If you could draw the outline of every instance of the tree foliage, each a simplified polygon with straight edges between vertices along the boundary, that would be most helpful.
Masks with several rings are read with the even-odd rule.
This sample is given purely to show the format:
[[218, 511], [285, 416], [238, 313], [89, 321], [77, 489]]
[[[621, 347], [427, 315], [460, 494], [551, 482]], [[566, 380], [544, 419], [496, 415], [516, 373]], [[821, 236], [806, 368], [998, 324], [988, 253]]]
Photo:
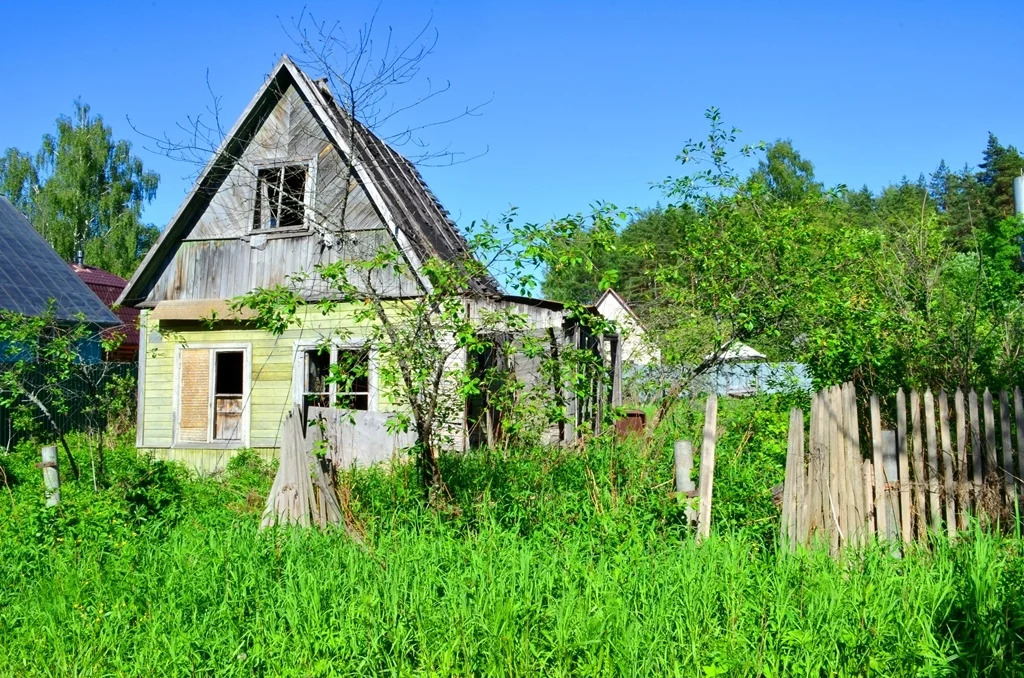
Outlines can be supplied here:
[[103, 472], [103, 453], [102, 432], [110, 412], [130, 406], [135, 387], [134, 378], [125, 381], [124, 375], [118, 375], [116, 364], [100, 360], [102, 351], [114, 351], [124, 339], [123, 335], [107, 332], [86, 322], [81, 315], [71, 322], [57, 319], [55, 304], [51, 303], [47, 310], [37, 316], [28, 316], [0, 309], [0, 406], [10, 411], [15, 429], [40, 440], [60, 442], [72, 473], [77, 478], [82, 474], [67, 439], [68, 430], [63, 423], [72, 412], [88, 422], [90, 430], [100, 433], [97, 464], [94, 468], [94, 480], [101, 483]]
[[64, 260], [72, 261], [81, 250], [86, 264], [106, 269], [124, 277], [130, 277], [143, 255], [155, 240], [158, 230], [142, 221], [142, 208], [155, 197], [159, 176], [144, 169], [141, 159], [133, 154], [130, 142], [115, 139], [111, 128], [85, 104], [76, 100], [74, 114], [57, 118], [55, 133], [43, 135], [40, 151], [33, 157], [12, 147], [6, 150], [0, 162], [0, 192], [25, 214]]
[[[1012, 213], [1012, 180], [1024, 163], [1014, 147], [1004, 147], [991, 135], [978, 171], [951, 171], [943, 162], [929, 179], [905, 180], [874, 195], [870, 190], [826, 189], [814, 178], [813, 167], [787, 140], [768, 145], [739, 146], [736, 130], [726, 128], [715, 108], [707, 112], [711, 128], [708, 138], [688, 144], [678, 158], [691, 171], [661, 182], [663, 206], [605, 226], [600, 238], [584, 228], [575, 238], [588, 246], [577, 250], [581, 262], [548, 269], [543, 289], [557, 298], [595, 299], [597, 281], [611, 278], [641, 316], [667, 361], [686, 369], [676, 374], [692, 375], [703, 369], [718, 347], [737, 340], [751, 343], [774, 359], [804, 362], [819, 383], [834, 383], [850, 379], [887, 393], [902, 385], [1004, 385], [1021, 379], [1024, 320], [1021, 311], [1021, 248], [1024, 226]], [[735, 159], [760, 158], [746, 177], [735, 166]]]

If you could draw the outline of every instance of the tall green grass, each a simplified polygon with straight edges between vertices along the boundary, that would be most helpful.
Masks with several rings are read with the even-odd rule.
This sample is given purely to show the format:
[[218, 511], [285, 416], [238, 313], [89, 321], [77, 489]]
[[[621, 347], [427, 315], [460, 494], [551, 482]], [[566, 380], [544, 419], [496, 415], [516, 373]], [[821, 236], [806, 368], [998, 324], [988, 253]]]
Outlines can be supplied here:
[[[0, 494], [0, 675], [206, 675], [242, 676], [415, 675], [1012, 675], [1024, 672], [1024, 568], [1018, 540], [976, 532], [895, 558], [877, 546], [836, 561], [820, 550], [787, 555], [776, 548], [760, 518], [741, 519], [742, 487], [773, 482], [771, 465], [772, 449], [734, 449], [728, 421], [719, 456], [726, 459], [721, 520], [710, 542], [694, 547], [677, 501], [668, 497], [673, 430], [647, 443], [591, 445], [580, 451], [520, 450], [504, 458], [480, 453], [444, 460], [451, 496], [440, 511], [423, 509], [412, 470], [357, 472], [344, 479], [352, 490], [352, 513], [366, 536], [361, 546], [339, 534], [292, 530], [261, 533], [256, 528], [270, 474], [253, 456], [243, 457], [222, 477], [197, 481], [173, 466], [137, 461], [129, 448], [112, 455], [110, 488], [94, 494], [89, 483], [67, 483], [61, 507], [45, 510], [28, 450], [7, 459], [14, 504]], [[770, 404], [744, 405], [736, 417], [761, 416], [771, 426]], [[758, 489], [750, 512], [765, 511]]]

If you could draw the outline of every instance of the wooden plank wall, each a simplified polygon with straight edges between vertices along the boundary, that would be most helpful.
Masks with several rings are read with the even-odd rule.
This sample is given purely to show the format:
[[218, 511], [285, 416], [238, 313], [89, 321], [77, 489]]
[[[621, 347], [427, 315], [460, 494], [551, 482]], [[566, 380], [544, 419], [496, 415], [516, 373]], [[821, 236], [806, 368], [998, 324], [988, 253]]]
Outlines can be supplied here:
[[930, 535], [942, 534], [951, 537], [968, 526], [968, 516], [978, 517], [984, 525], [1008, 525], [1013, 520], [1017, 499], [1024, 490], [1024, 401], [1020, 390], [976, 393], [957, 390], [951, 396], [943, 390], [905, 393], [901, 390], [889, 401], [892, 410], [886, 410], [875, 393], [862, 402], [851, 383], [813, 393], [808, 428], [799, 409], [791, 414], [781, 532], [786, 543], [793, 547], [818, 541], [826, 543], [835, 551], [876, 538], [927, 541]]
[[[152, 283], [145, 300], [149, 306], [166, 299], [228, 299], [257, 288], [286, 282], [287, 276], [301, 272], [311, 272], [315, 264], [343, 261], [365, 261], [383, 249], [396, 247], [393, 237], [362, 186], [350, 177], [340, 153], [328, 142], [326, 134], [294, 88], [290, 88], [259, 129], [204, 211], [195, 216], [195, 223], [165, 262], [163, 273]], [[312, 162], [313, 193], [307, 216], [313, 227], [296, 231], [252, 231], [257, 167], [284, 162]], [[384, 295], [405, 296], [419, 293], [412, 279], [406, 275], [377, 271], [371, 283], [374, 289]], [[322, 296], [326, 286], [313, 279], [300, 290], [310, 298]], [[327, 248], [316, 229], [327, 227], [334, 233], [344, 232]], [[344, 229], [334, 222], [341, 222], [344, 208]], [[353, 280], [359, 279], [353, 267]]]

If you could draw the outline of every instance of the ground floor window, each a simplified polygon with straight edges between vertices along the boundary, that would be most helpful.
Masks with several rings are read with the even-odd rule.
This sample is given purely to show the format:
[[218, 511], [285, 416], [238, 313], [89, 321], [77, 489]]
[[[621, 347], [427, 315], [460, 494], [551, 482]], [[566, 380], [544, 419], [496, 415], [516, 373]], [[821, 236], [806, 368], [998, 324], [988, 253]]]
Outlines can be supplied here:
[[302, 353], [303, 383], [302, 402], [306, 411], [310, 407], [334, 407], [351, 410], [368, 411], [370, 404], [370, 362], [368, 349], [364, 347], [319, 346], [305, 349]]
[[245, 389], [248, 366], [245, 350], [238, 348], [204, 348], [182, 347], [179, 354], [177, 393], [177, 441], [182, 443], [237, 442], [244, 439], [243, 415], [245, 408]]

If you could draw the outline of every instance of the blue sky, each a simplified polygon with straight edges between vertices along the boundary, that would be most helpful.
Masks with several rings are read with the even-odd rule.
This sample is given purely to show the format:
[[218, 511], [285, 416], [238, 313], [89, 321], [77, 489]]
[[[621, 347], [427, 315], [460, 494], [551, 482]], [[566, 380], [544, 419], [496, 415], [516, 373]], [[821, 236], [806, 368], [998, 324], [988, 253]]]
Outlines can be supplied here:
[[[716, 105], [749, 142], [787, 137], [815, 164], [819, 180], [875, 188], [934, 169], [943, 157], [953, 168], [978, 162], [990, 129], [1005, 143], [1024, 145], [1024, 76], [1019, 49], [1024, 7], [1016, 3], [929, 3], [463, 2], [406, 2], [384, 0], [377, 21], [408, 40], [429, 20], [440, 38], [421, 75], [450, 83], [449, 93], [406, 116], [408, 124], [427, 123], [486, 100], [482, 115], [430, 130], [431, 144], [482, 156], [461, 165], [423, 170], [428, 182], [459, 223], [498, 216], [512, 204], [524, 219], [541, 220], [581, 210], [597, 199], [642, 208], [658, 201], [649, 184], [680, 170], [674, 156], [688, 139], [705, 134], [704, 109]], [[208, 106], [207, 71], [229, 124], [242, 110], [281, 53], [296, 51], [281, 28], [305, 6], [311, 14], [356, 28], [370, 17], [375, 4], [358, 2], [160, 2], [139, 3], [19, 3], [4, 7], [0, 59], [7, 65], [5, 105], [0, 106], [0, 148], [14, 146], [34, 152], [58, 114], [70, 112], [76, 96], [90, 104], [163, 180], [157, 197], [144, 216], [162, 228], [188, 190], [194, 168], [155, 154], [127, 122], [152, 135], [174, 134], [177, 125]], [[397, 101], [414, 97], [414, 84]]]

